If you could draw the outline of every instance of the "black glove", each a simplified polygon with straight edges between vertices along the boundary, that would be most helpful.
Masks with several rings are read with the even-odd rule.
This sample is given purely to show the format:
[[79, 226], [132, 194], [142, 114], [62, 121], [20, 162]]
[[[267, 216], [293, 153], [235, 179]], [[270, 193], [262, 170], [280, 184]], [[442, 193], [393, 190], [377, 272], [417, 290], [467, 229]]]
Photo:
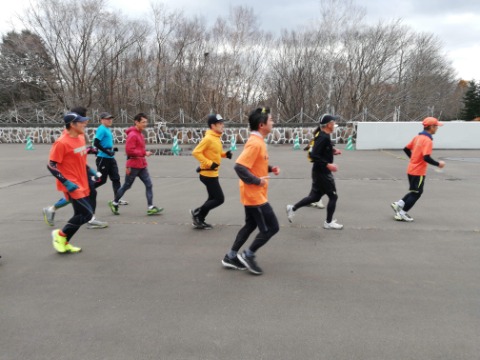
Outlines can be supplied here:
[[232, 159], [232, 153], [230, 150], [226, 152], [226, 156], [228, 159]]
[[196, 170], [197, 173], [200, 173], [201, 169], [200, 167], [197, 167]]
[[218, 164], [214, 162], [213, 162], [210, 168], [210, 170], [214, 170], [219, 167], [219, 164]]
[[118, 147], [114, 147], [113, 150], [114, 152], [118, 152], [119, 151]]
[[87, 154], [95, 154], [95, 156], [98, 152], [98, 151], [95, 147], [91, 146], [87, 146]]

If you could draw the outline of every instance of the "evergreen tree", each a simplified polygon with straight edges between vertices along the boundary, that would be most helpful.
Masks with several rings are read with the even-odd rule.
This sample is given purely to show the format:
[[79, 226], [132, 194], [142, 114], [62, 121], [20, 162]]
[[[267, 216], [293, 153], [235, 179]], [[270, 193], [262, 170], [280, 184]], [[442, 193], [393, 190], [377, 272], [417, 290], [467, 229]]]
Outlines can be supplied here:
[[464, 109], [461, 113], [461, 119], [470, 121], [480, 116], [480, 86], [475, 80], [471, 80], [469, 84], [468, 88], [463, 98]]
[[0, 110], [4, 110], [12, 107], [36, 109], [39, 105], [43, 108], [50, 98], [49, 90], [56, 82], [52, 72], [53, 68], [52, 63], [42, 40], [36, 35], [24, 29], [21, 33], [13, 31], [3, 36], [0, 45]]

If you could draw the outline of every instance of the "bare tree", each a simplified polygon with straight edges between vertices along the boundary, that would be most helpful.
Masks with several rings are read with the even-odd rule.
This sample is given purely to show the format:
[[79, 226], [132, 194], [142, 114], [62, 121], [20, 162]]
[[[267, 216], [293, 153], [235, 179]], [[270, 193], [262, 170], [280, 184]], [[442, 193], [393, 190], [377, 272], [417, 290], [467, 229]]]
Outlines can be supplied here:
[[213, 55], [209, 59], [209, 71], [211, 75], [209, 79], [210, 88], [215, 89], [216, 98], [212, 98], [210, 105], [230, 118], [237, 118], [236, 110], [240, 107], [239, 121], [242, 121], [242, 110], [244, 105], [258, 102], [267, 97], [265, 90], [265, 80], [267, 64], [269, 59], [272, 39], [271, 34], [261, 31], [259, 25], [259, 19], [252, 8], [239, 6], [231, 8], [228, 19], [217, 19], [213, 32], [211, 47]]
[[358, 31], [351, 31], [344, 34], [345, 70], [342, 75], [345, 85], [344, 93], [345, 97], [342, 106], [346, 109], [345, 116], [350, 117], [361, 112], [364, 108], [369, 107], [379, 108], [378, 104], [384, 104], [386, 92], [385, 87], [395, 81], [397, 72], [396, 59], [400, 44], [398, 40], [403, 34], [404, 29], [398, 22], [388, 25], [379, 24], [374, 27], [366, 27]]
[[[129, 32], [130, 25], [121, 22], [120, 18], [106, 9], [105, 0], [44, 0], [36, 6], [29, 9], [25, 18], [25, 25], [43, 39], [46, 47], [53, 59], [58, 85], [54, 92], [59, 101], [67, 107], [79, 103], [90, 106], [98, 95], [96, 86], [100, 78], [107, 76], [104, 71], [118, 60], [119, 56], [135, 41], [136, 34]], [[110, 86], [112, 84], [110, 74]]]
[[[211, 111], [219, 112], [230, 121], [242, 122], [244, 108], [267, 102], [275, 107], [281, 120], [304, 121], [298, 114], [310, 115], [305, 121], [316, 119], [323, 112], [339, 113], [345, 118], [355, 118], [368, 110], [379, 119], [388, 119], [394, 111], [402, 114], [402, 119], [415, 119], [427, 113], [442, 114], [446, 119], [459, 113], [464, 87], [460, 86], [438, 40], [430, 34], [418, 34], [398, 21], [369, 25], [364, 22], [365, 9], [354, 5], [353, 0], [320, 0], [317, 21], [299, 29], [284, 29], [277, 38], [262, 30], [266, 17], [256, 14], [251, 7], [231, 7], [228, 17], [219, 17], [211, 28], [200, 17], [186, 18], [182, 12], [169, 10], [161, 3], [151, 4], [151, 16], [133, 21], [119, 12], [110, 11], [105, 0], [44, 0], [34, 3], [23, 18], [28, 33], [8, 37], [0, 48], [0, 61], [3, 67], [0, 79], [0, 97], [7, 108], [27, 99], [37, 103], [49, 101], [64, 109], [78, 104], [115, 111], [152, 111], [171, 121], [198, 121]], [[12, 80], [29, 78], [29, 83]]]
[[304, 110], [316, 116], [320, 110], [317, 106], [320, 98], [326, 99], [326, 92], [324, 86], [326, 79], [325, 74], [329, 72], [328, 62], [323, 55], [321, 51], [321, 43], [322, 33], [314, 32], [310, 32], [298, 33], [294, 31], [290, 32], [284, 31], [272, 58], [271, 65], [270, 83], [272, 91], [275, 91], [279, 106], [279, 116], [289, 119]]
[[406, 62], [407, 66], [404, 76], [403, 81], [408, 89], [408, 96], [403, 105], [404, 111], [409, 118], [413, 118], [428, 111], [428, 107], [436, 107], [436, 111], [439, 112], [449, 110], [444, 107], [445, 100], [455, 91], [457, 83], [453, 69], [441, 52], [441, 45], [438, 39], [431, 34], [417, 34], [410, 45], [409, 51]]

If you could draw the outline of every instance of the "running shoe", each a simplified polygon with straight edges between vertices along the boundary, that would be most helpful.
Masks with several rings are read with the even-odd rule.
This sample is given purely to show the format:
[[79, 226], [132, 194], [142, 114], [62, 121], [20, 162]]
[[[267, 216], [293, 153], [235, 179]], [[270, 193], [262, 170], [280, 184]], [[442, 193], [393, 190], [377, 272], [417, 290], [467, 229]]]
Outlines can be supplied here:
[[101, 221], [94, 218], [87, 223], [87, 228], [90, 229], [99, 229], [108, 227], [108, 223], [106, 222]]
[[225, 255], [224, 259], [222, 261], [222, 265], [226, 268], [234, 269], [239, 270], [246, 270], [246, 266], [236, 257], [235, 257], [232, 259], [229, 258], [228, 255]]
[[315, 207], [320, 209], [324, 209], [325, 207], [325, 206], [322, 201], [323, 200], [319, 200], [318, 202], [311, 203], [310, 205], [311, 207]]
[[210, 230], [214, 228], [213, 227], [212, 225], [205, 222], [206, 221], [201, 221], [201, 223], [202, 229], [206, 230]]
[[396, 214], [400, 212], [402, 210], [402, 206], [401, 208], [400, 206], [397, 202], [393, 202], [392, 204], [391, 202], [391, 206], [393, 210]]
[[258, 265], [255, 260], [255, 256], [246, 256], [245, 252], [241, 253], [243, 254], [237, 254], [237, 257], [240, 262], [252, 273], [256, 275], [260, 275], [264, 273], [263, 272], [262, 270]]
[[162, 212], [163, 210], [163, 208], [159, 208], [155, 206], [152, 207], [147, 210], [147, 215], [156, 215]]
[[332, 229], [339, 230], [343, 229], [343, 225], [342, 224], [338, 224], [336, 219], [334, 219], [329, 223], [328, 224], [325, 220], [323, 227], [326, 229]]
[[292, 223], [293, 223], [293, 219], [295, 215], [295, 211], [293, 209], [293, 205], [287, 205], [286, 208], [287, 217], [289, 222]]
[[120, 214], [118, 210], [118, 204], [114, 204], [113, 201], [109, 201], [108, 204], [109, 207], [114, 215], [118, 215]]
[[400, 221], [411, 222], [415, 220], [405, 212], [397, 212], [394, 217], [395, 220]]
[[198, 216], [198, 211], [196, 210], [190, 209], [190, 213], [192, 217], [192, 225], [199, 229], [203, 228], [202, 222]]
[[74, 246], [72, 245], [67, 242], [65, 246], [66, 253], [67, 252], [72, 253], [77, 253], [82, 251], [83, 250], [79, 247]]
[[122, 206], [130, 204], [129, 203], [129, 202], [125, 200], [120, 199], [118, 202], [118, 205], [122, 205]]
[[53, 231], [52, 232], [52, 243], [55, 250], [60, 253], [65, 253], [66, 251], [66, 244], [67, 242], [66, 237], [62, 236], [58, 233], [61, 231], [57, 229]]
[[54, 221], [55, 213], [54, 209], [52, 212], [51, 207], [45, 207], [47, 208], [43, 208], [43, 212], [44, 218], [45, 223], [50, 226], [54, 226]]

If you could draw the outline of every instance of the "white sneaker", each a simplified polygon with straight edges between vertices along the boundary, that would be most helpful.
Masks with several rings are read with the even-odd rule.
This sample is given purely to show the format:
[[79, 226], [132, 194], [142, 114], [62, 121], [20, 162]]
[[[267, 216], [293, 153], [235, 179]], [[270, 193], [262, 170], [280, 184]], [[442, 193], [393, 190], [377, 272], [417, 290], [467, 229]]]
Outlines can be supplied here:
[[45, 223], [50, 226], [54, 226], [55, 211], [53, 209], [52, 211], [50, 207], [46, 207], [48, 208], [43, 208], [43, 212], [44, 218]]
[[286, 208], [287, 217], [289, 222], [292, 223], [295, 215], [295, 211], [293, 209], [293, 205], [287, 205]]
[[108, 227], [108, 223], [107, 222], [103, 222], [98, 220], [94, 218], [95, 219], [90, 220], [87, 224], [87, 228], [90, 229], [99, 229]]
[[338, 224], [336, 219], [334, 219], [329, 223], [328, 224], [325, 220], [323, 227], [326, 229], [334, 229], [339, 230], [343, 229], [343, 225], [342, 224]]
[[395, 220], [400, 221], [411, 222], [415, 220], [405, 212], [397, 212], [395, 216], [394, 217]]
[[129, 203], [128, 201], [120, 199], [118, 202], [118, 205], [128, 205]]
[[324, 209], [325, 207], [325, 206], [322, 201], [322, 200], [317, 201], [319, 202], [311, 203], [310, 205], [311, 207], [315, 207], [320, 209]]
[[391, 206], [393, 210], [395, 213], [399, 213], [402, 209], [402, 208], [397, 202], [393, 202], [392, 204], [391, 202]]

